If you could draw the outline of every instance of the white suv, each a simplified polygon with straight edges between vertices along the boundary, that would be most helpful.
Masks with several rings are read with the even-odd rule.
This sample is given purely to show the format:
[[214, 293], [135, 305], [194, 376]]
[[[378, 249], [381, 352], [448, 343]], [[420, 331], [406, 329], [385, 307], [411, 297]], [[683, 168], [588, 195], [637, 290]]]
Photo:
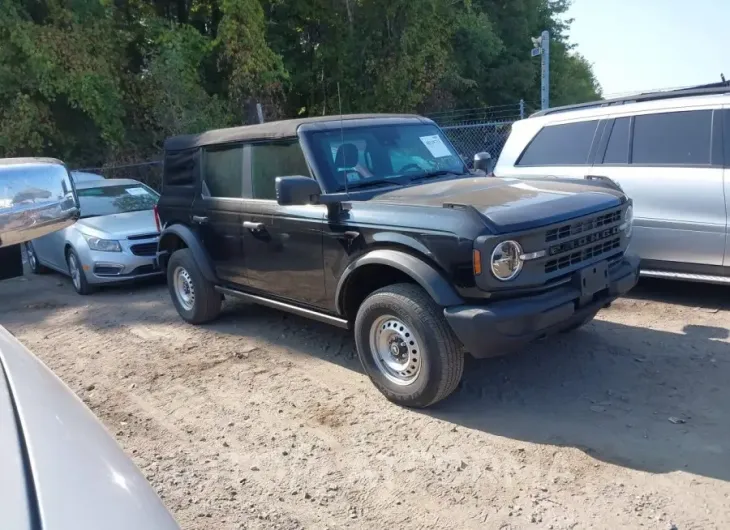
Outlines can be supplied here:
[[650, 94], [546, 110], [515, 123], [494, 171], [497, 177], [548, 176], [582, 178], [588, 176], [607, 177], [616, 182], [634, 201], [634, 234], [631, 247], [642, 259], [642, 275], [667, 278], [730, 284], [730, 240], [728, 236], [728, 217], [730, 196], [730, 86], [724, 85]]

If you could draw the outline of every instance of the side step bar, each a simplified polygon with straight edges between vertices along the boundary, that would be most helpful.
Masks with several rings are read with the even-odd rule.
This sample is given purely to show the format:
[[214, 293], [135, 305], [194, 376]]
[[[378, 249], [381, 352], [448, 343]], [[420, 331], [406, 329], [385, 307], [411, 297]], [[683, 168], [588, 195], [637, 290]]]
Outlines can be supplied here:
[[313, 310], [304, 308], [279, 301], [247, 293], [232, 289], [216, 286], [215, 290], [220, 293], [244, 300], [250, 302], [285, 311], [345, 329], [349, 329], [349, 325], [347, 320]]
[[640, 275], [643, 277], [648, 277], [665, 279], [698, 282], [730, 285], [730, 277], [713, 275], [696, 274], [688, 273], [648, 270], [641, 270]]

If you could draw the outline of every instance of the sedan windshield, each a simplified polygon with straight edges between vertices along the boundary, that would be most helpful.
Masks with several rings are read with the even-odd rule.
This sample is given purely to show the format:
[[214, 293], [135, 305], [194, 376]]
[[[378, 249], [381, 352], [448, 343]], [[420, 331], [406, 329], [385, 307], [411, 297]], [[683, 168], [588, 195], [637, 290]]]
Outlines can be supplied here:
[[436, 126], [428, 124], [401, 124], [347, 128], [341, 130], [319, 131], [311, 133], [310, 142], [322, 176], [329, 180], [328, 186], [333, 192], [362, 187], [372, 187], [377, 184], [404, 184], [425, 175], [441, 176], [450, 175], [461, 175], [467, 172], [463, 162], [444, 135]]
[[77, 189], [77, 194], [79, 198], [81, 215], [82, 218], [108, 215], [153, 209], [160, 196], [151, 189], [140, 183], [130, 184], [94, 187]]

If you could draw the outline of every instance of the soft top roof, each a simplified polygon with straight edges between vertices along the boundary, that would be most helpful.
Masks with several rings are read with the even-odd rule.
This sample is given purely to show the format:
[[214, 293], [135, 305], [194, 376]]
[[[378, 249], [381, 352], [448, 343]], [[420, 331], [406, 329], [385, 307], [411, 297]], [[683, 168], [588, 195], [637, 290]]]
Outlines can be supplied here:
[[207, 131], [199, 134], [184, 135], [167, 138], [164, 143], [165, 150], [181, 150], [209, 145], [240, 141], [271, 140], [296, 137], [299, 126], [310, 124], [316, 124], [327, 130], [327, 124], [339, 128], [341, 120], [345, 127], [358, 125], [379, 124], [396, 122], [404, 123], [413, 122], [432, 123], [431, 121], [418, 115], [406, 114], [351, 114], [353, 115], [311, 117], [277, 121], [259, 124]]

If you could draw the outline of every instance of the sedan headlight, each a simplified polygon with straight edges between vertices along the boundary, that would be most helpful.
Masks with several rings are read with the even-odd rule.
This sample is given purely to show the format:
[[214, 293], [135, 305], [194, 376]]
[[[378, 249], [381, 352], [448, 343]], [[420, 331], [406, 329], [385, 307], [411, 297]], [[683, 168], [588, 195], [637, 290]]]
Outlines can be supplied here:
[[84, 235], [90, 249], [95, 251], [112, 252], [121, 252], [122, 250], [119, 241], [102, 239], [97, 237], [89, 236]]
[[498, 244], [492, 253], [491, 258], [491, 268], [492, 272], [497, 279], [503, 281], [507, 281], [517, 277], [523, 266], [523, 260], [521, 259], [522, 249], [520, 245], [516, 241], [508, 240]]
[[633, 208], [630, 204], [625, 213], [625, 218], [623, 223], [621, 224], [620, 229], [624, 231], [627, 237], [631, 237], [632, 233], [634, 216], [633, 215]]

